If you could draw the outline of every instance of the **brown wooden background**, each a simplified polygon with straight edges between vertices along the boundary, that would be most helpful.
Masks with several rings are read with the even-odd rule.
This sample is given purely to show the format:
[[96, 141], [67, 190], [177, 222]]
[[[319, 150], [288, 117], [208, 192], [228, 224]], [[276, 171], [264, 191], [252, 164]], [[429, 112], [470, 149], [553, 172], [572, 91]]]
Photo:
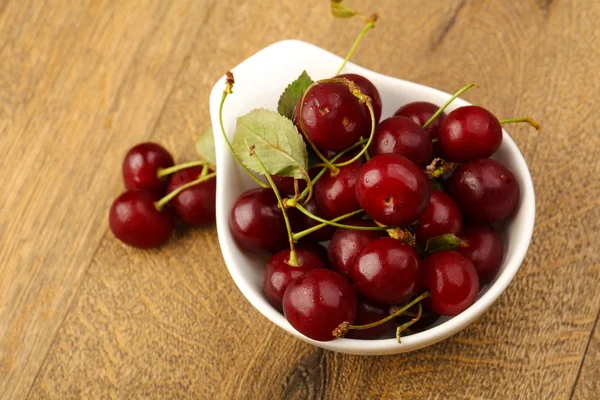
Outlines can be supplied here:
[[280, 398], [396, 398], [597, 399], [600, 393], [600, 327], [596, 326], [600, 309], [600, 118], [600, 1], [590, 0], [400, 0], [370, 1], [347, 0], [348, 5], [379, 12], [383, 18], [356, 53], [354, 61], [376, 71], [452, 91], [473, 80], [482, 86], [464, 96], [504, 117], [533, 114], [544, 126], [538, 134], [523, 126], [509, 128], [529, 164], [537, 193], [537, 220], [532, 244], [521, 270], [507, 291], [479, 322], [445, 342], [411, 354], [365, 358], [324, 352], [288, 336], [258, 314], [236, 289], [222, 262], [215, 229], [184, 231], [159, 250], [139, 251], [122, 246], [107, 230], [107, 211], [113, 198], [122, 190], [120, 163], [128, 147], [147, 139], [164, 143], [180, 162], [194, 158], [193, 140], [208, 124], [208, 91], [223, 72], [272, 42], [295, 37], [344, 55], [363, 24], [330, 18], [326, 0], [206, 0], [139, 1], [127, 0], [0, 0], [0, 398], [123, 398], [275, 399]]

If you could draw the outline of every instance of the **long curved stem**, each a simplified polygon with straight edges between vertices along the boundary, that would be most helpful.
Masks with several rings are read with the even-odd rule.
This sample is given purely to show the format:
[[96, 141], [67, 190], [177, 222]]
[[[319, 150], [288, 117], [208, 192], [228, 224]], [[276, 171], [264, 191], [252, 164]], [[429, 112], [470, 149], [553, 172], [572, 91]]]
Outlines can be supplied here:
[[224, 139], [228, 146], [230, 151], [238, 163], [251, 178], [260, 186], [264, 188], [268, 188], [268, 185], [258, 179], [243, 163], [233, 148], [231, 143], [229, 140], [224, 127], [222, 115], [223, 107], [225, 100], [228, 95], [232, 93], [233, 81], [233, 76], [229, 70], [227, 73], [226, 87], [223, 92], [221, 101], [219, 109], [219, 120], [222, 133]]
[[437, 112], [433, 114], [430, 118], [423, 126], [424, 129], [428, 127], [450, 104], [458, 97], [463, 93], [471, 88], [475, 86], [479, 87], [476, 83], [472, 83], [467, 85], [462, 88], [451, 97], [443, 106], [439, 108]]
[[[311, 213], [302, 206], [297, 203], [295, 207], [304, 214], [313, 219], [319, 222], [341, 228], [360, 230], [369, 231], [379, 231], [383, 230], [390, 229], [390, 227], [384, 226], [376, 226], [372, 227], [356, 226], [341, 224], [323, 219]], [[356, 210], [361, 212], [365, 210]]]
[[160, 178], [174, 173], [187, 168], [198, 166], [203, 166], [208, 164], [208, 161], [199, 160], [197, 161], [193, 161], [176, 165], [166, 168], [159, 168], [157, 172], [157, 177]]
[[271, 176], [268, 172], [264, 164], [255, 151], [254, 146], [248, 146], [251, 155], [257, 158], [256, 159], [273, 190], [277, 198], [279, 206], [283, 215], [285, 223], [289, 241], [290, 249], [290, 257], [287, 263], [291, 266], [299, 266], [299, 264], [295, 250], [293, 235], [290, 222], [288, 217], [287, 212], [280, 194]]
[[349, 160], [338, 164], [333, 164], [339, 168], [348, 165], [356, 161], [366, 153], [373, 139], [375, 130], [375, 118], [373, 109], [372, 104], [369, 98], [366, 103], [368, 109], [370, 114], [371, 120], [371, 130], [369, 138], [366, 144], [359, 153]]
[[533, 118], [529, 117], [523, 117], [519, 118], [516, 118], [500, 120], [500, 124], [515, 123], [527, 123], [529, 124], [537, 130], [539, 130], [540, 126]]
[[[296, 242], [302, 238], [328, 225], [327, 223], [322, 223], [313, 227], [297, 233], [294, 233], [293, 236], [294, 241]], [[363, 210], [356, 210], [356, 211], [340, 216], [328, 221], [330, 223], [339, 221], [364, 212]]]
[[364, 36], [370, 29], [374, 28], [377, 19], [377, 15], [373, 15], [367, 22], [367, 23], [355, 40], [349, 52], [343, 62], [339, 68], [334, 75], [339, 75], [350, 59], [358, 46], [358, 45]]
[[178, 194], [187, 189], [198, 184], [213, 178], [216, 177], [216, 172], [207, 175], [201, 176], [197, 179], [193, 181], [187, 183], [179, 187], [165, 196], [155, 203], [155, 207], [160, 210], [172, 199], [178, 195]]

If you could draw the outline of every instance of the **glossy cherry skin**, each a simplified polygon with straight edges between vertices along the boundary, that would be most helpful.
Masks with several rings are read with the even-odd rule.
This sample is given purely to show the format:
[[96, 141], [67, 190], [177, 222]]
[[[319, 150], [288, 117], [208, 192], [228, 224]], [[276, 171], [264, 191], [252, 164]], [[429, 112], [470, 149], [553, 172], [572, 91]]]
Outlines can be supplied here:
[[[437, 112], [440, 107], [434, 104], [427, 102], [412, 102], [401, 107], [395, 112], [394, 116], [401, 116], [409, 118], [419, 125], [422, 126]], [[438, 137], [438, 132], [441, 125], [447, 114], [443, 112], [431, 122], [425, 130], [429, 133], [431, 139], [434, 139]]]
[[[169, 205], [172, 209], [179, 220], [189, 226], [205, 226], [214, 223], [215, 217], [216, 189], [216, 178], [212, 178], [186, 189], [169, 201]], [[167, 191], [170, 193], [183, 185], [193, 181], [199, 178], [203, 167], [191, 167], [179, 171], [174, 174], [169, 182]]]
[[[359, 297], [355, 321], [353, 325], [366, 325], [380, 320], [388, 316], [388, 312], [389, 306], [385, 305], [363, 298]], [[346, 336], [347, 338], [369, 340], [377, 339], [385, 335], [391, 331], [393, 327], [393, 321], [389, 321], [371, 328], [362, 330], [349, 330]]]
[[161, 195], [165, 192], [168, 184], [168, 177], [158, 178], [157, 174], [159, 169], [174, 166], [174, 160], [168, 151], [158, 144], [150, 142], [145, 142], [137, 145], [130, 149], [126, 155], [123, 162], [122, 169], [125, 186], [129, 190], [145, 190], [154, 192]]
[[[381, 118], [382, 108], [382, 103], [379, 91], [371, 81], [361, 75], [353, 74], [342, 74], [335, 77], [336, 78], [345, 78], [355, 83], [358, 87], [362, 94], [369, 96], [371, 98], [371, 102], [375, 118], [375, 123], [377, 124]], [[367, 132], [370, 132], [371, 126], [371, 120], [370, 113], [366, 105], [363, 105], [366, 118], [366, 126]]]
[[338, 152], [345, 149], [358, 141], [361, 136], [366, 137], [368, 133], [366, 126], [366, 118], [363, 107], [345, 84], [336, 82], [325, 82], [314, 85], [309, 90], [305, 98], [301, 116], [300, 111], [302, 98], [298, 101], [294, 113], [294, 121], [300, 131], [303, 127], [308, 136], [318, 148]]
[[283, 296], [290, 282], [296, 278], [311, 270], [318, 269], [324, 269], [326, 266], [321, 256], [317, 253], [309, 246], [299, 244], [295, 246], [296, 255], [300, 265], [291, 267], [288, 263], [290, 255], [290, 249], [284, 249], [274, 254], [269, 260], [266, 265], [263, 282], [263, 290], [270, 303], [278, 310], [282, 311]]
[[[320, 242], [330, 240], [335, 232], [336, 228], [332, 226], [326, 226], [304, 237], [302, 240], [307, 240], [316, 242]], [[329, 219], [319, 206], [314, 196], [308, 203], [304, 205], [304, 208], [312, 214], [323, 219]], [[308, 229], [320, 224], [320, 222], [302, 213], [298, 217], [299, 220], [298, 231]]]
[[[353, 266], [354, 258], [364, 245], [383, 236], [381, 231], [365, 231], [353, 229], [338, 228], [335, 232], [331, 240], [327, 249], [327, 253], [329, 265], [332, 269], [343, 275], [346, 279], [351, 280], [351, 273]], [[373, 222], [365, 220], [352, 220], [350, 221], [343, 221], [345, 224], [355, 226], [376, 226]]]
[[245, 192], [238, 197], [233, 205], [230, 213], [229, 224], [232, 235], [241, 248], [256, 253], [273, 253], [287, 244], [288, 238], [283, 215], [278, 206], [277, 198], [272, 190], [268, 188], [255, 188]]
[[329, 341], [335, 338], [332, 333], [342, 322], [354, 323], [357, 309], [357, 298], [353, 288], [341, 275], [333, 271], [324, 269], [310, 271], [293, 280], [288, 286], [283, 296], [283, 311], [286, 318], [293, 327], [301, 333], [312, 339], [322, 341]]
[[464, 216], [474, 221], [484, 223], [493, 223], [509, 217], [518, 204], [520, 193], [519, 185], [515, 176], [511, 170], [497, 161], [490, 159], [481, 159], [468, 162], [459, 166], [455, 171], [449, 181], [448, 192], [456, 202]]
[[425, 167], [432, 160], [432, 143], [430, 137], [427, 131], [410, 119], [402, 116], [395, 116], [384, 120], [378, 125], [370, 148], [373, 155], [386, 154], [390, 153], [402, 155], [421, 167]]
[[460, 235], [462, 228], [462, 216], [457, 205], [447, 194], [442, 191], [437, 189], [432, 189], [429, 203], [423, 214], [419, 220], [419, 224], [416, 233], [417, 244], [424, 249], [428, 240], [434, 237], [446, 234]]
[[465, 310], [475, 302], [479, 289], [479, 280], [474, 266], [470, 259], [456, 251], [451, 250], [437, 251], [424, 259], [424, 286], [431, 291], [430, 303], [433, 311], [441, 315], [449, 316], [453, 316], [457, 315]]
[[[327, 170], [314, 186], [315, 197], [320, 208], [326, 215], [332, 218], [340, 216], [352, 212], [361, 208], [357, 200], [355, 192], [355, 185], [359, 177], [359, 173], [363, 164], [359, 159], [348, 165], [339, 168], [339, 171], [335, 176], [331, 171]], [[342, 162], [349, 159], [346, 157], [341, 157], [338, 162]]]
[[466, 243], [466, 245], [459, 247], [458, 251], [467, 257], [472, 261], [481, 282], [490, 282], [496, 275], [502, 262], [504, 251], [504, 247], [502, 239], [498, 231], [491, 226], [487, 225], [473, 224], [467, 224], [464, 228], [461, 237]]
[[404, 226], [418, 220], [429, 203], [430, 193], [430, 182], [422, 170], [415, 164], [403, 156], [396, 154], [384, 154], [373, 157], [361, 168], [359, 177], [356, 183], [356, 197], [361, 207], [375, 220], [383, 224], [393, 226]]
[[464, 162], [480, 158], [486, 158], [494, 154], [501, 144], [502, 140], [502, 128], [500, 123], [496, 117], [488, 111], [481, 107], [475, 106], [465, 106], [452, 111], [444, 120], [440, 127], [438, 137], [443, 156], [446, 161], [459, 162]]
[[351, 277], [357, 291], [365, 297], [387, 305], [395, 305], [410, 299], [417, 291], [420, 285], [422, 274], [421, 261], [412, 247], [398, 240], [390, 238], [380, 238], [365, 244], [355, 257]]
[[133, 247], [142, 248], [148, 248], [157, 247], [164, 243], [171, 237], [174, 226], [173, 215], [165, 208], [159, 211], [156, 207], [154, 203], [161, 199], [156, 193], [145, 191], [129, 191], [120, 195], [112, 204], [109, 215], [109, 221], [110, 227], [114, 235], [122, 242]]

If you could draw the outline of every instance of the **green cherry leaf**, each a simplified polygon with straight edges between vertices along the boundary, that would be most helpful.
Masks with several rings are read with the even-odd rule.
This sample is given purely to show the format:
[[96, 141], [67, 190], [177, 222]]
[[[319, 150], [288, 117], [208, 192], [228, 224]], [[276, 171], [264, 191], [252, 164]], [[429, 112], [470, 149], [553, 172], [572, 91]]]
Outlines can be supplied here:
[[292, 116], [294, 108], [304, 92], [313, 82], [307, 72], [303, 71], [301, 75], [296, 80], [289, 84], [280, 97], [278, 104], [278, 113], [292, 120]]
[[439, 251], [444, 250], [454, 250], [461, 246], [460, 245], [462, 240], [453, 234], [447, 234], [431, 238], [428, 240], [425, 248], [425, 252], [429, 254]]
[[265, 172], [253, 156], [249, 155], [248, 146], [255, 146], [254, 150], [259, 156], [269, 174], [299, 179], [303, 179], [308, 176], [308, 159], [306, 146], [301, 135], [291, 120], [273, 111], [264, 109], [256, 109], [237, 119], [237, 127], [232, 145], [236, 153], [248, 168], [260, 174]]
[[200, 135], [195, 144], [195, 148], [201, 159], [208, 162], [211, 169], [216, 170], [216, 157], [215, 144], [214, 140], [213, 131], [211, 126], [202, 133]]

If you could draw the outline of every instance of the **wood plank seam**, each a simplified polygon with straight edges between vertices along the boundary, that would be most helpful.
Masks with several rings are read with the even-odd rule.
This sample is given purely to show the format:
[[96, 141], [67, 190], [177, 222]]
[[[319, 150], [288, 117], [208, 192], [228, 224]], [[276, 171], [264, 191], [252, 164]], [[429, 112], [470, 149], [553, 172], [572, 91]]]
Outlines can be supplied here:
[[586, 356], [588, 352], [593, 336], [596, 327], [600, 316], [600, 307], [599, 307], [593, 324], [590, 331], [586, 345], [584, 349], [577, 373], [571, 389], [569, 399], [572, 399], [575, 393], [579, 380], [581, 374], [584, 366]]

